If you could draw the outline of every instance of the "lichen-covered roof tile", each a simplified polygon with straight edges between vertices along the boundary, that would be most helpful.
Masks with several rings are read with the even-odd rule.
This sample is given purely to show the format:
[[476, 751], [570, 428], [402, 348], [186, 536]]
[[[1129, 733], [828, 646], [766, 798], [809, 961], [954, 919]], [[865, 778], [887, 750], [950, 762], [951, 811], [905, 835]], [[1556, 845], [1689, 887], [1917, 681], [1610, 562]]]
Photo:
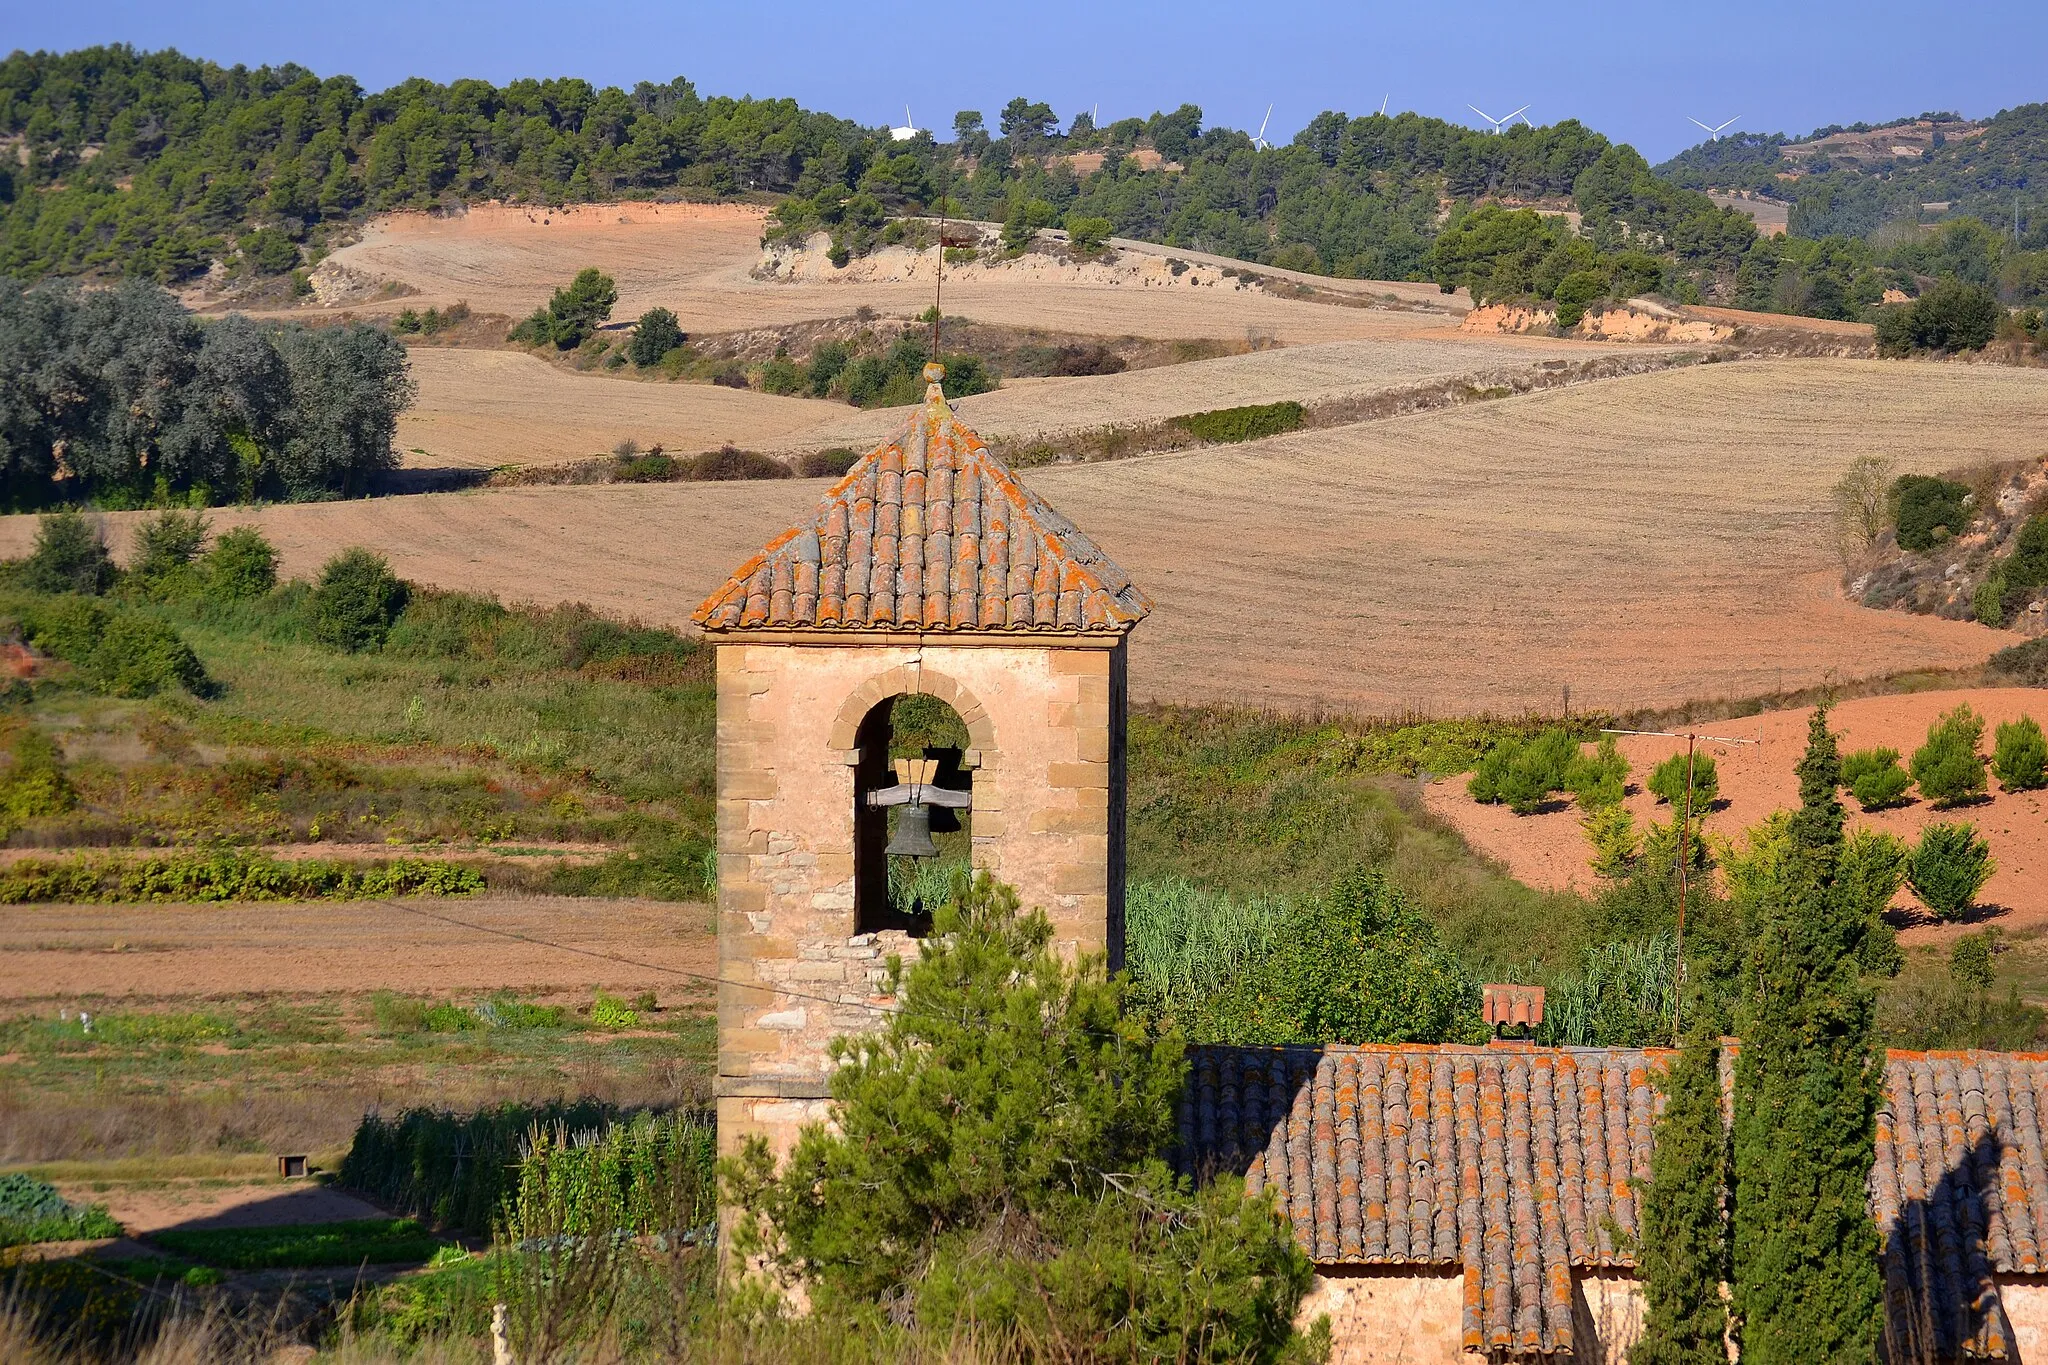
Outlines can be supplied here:
[[[1604, 1267], [1630, 1268], [1660, 1104], [1654, 1081], [1670, 1054], [1648, 1050], [1333, 1046], [1317, 1049], [1196, 1048], [1181, 1120], [1181, 1158], [1191, 1173], [1244, 1172], [1253, 1187], [1272, 1186], [1305, 1251], [1319, 1263], [1464, 1268], [1466, 1293], [1463, 1332], [1467, 1348], [1499, 1360], [1543, 1360], [1571, 1352], [1573, 1276]], [[2048, 1056], [1992, 1053], [1893, 1053], [1889, 1060], [1869, 1195], [1884, 1242], [1888, 1349], [1892, 1359], [2012, 1358], [1995, 1276], [2043, 1273], [2048, 1193], [2042, 1122], [2048, 1111]]]
[[940, 392], [941, 366], [927, 366], [927, 398], [898, 435], [869, 454], [834, 485], [810, 520], [777, 538], [700, 605], [692, 618], [705, 631], [781, 630], [1113, 634], [1127, 631], [1148, 613], [1151, 601], [1086, 535], [1015, 478], [953, 413]]

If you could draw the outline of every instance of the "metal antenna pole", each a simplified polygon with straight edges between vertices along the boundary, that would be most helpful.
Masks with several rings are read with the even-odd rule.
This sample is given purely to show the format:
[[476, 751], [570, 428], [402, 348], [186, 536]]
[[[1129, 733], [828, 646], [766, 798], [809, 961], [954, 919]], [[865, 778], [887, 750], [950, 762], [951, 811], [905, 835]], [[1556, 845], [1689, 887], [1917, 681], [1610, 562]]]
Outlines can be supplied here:
[[1688, 732], [1688, 746], [1684, 811], [1678, 839], [1678, 874], [1679, 892], [1675, 946], [1677, 961], [1677, 978], [1674, 996], [1674, 1046], [1679, 1045], [1685, 968], [1683, 946], [1688, 896], [1687, 841], [1692, 813], [1692, 801], [1696, 736]]
[[1678, 982], [1674, 1001], [1673, 1032], [1674, 1046], [1678, 1043], [1680, 1035], [1685, 964], [1683, 956], [1683, 939], [1687, 909], [1689, 881], [1686, 867], [1689, 829], [1693, 811], [1692, 804], [1696, 743], [1701, 738], [1720, 743], [1756, 745], [1760, 740], [1686, 733], [1641, 731], [1617, 728], [1602, 728], [1602, 734], [1655, 737], [1684, 738], [1688, 741], [1685, 797], [1678, 839], [1678, 866], [1679, 898], [1677, 912], [1676, 948], [1678, 955]]
[[938, 235], [936, 247], [936, 269], [931, 342], [931, 362], [938, 363], [940, 354], [940, 303], [942, 295], [944, 259], [946, 247], [944, 238], [949, 192], [951, 167], [949, 162], [942, 183]]

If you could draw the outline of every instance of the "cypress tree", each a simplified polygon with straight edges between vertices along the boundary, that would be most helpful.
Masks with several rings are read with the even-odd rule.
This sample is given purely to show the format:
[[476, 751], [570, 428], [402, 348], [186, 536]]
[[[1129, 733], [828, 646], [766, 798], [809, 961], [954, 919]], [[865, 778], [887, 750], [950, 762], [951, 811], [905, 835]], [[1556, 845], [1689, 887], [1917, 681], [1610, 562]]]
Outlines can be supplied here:
[[1871, 1365], [1879, 1349], [1882, 1291], [1878, 1233], [1866, 1202], [1883, 1068], [1875, 1027], [1875, 992], [1862, 980], [1861, 959], [1882, 928], [1855, 878], [1838, 875], [1845, 845], [1839, 755], [1823, 706], [1812, 717], [1808, 750], [1799, 765], [1801, 808], [1790, 818], [1788, 844], [1769, 872], [1744, 898], [1750, 946], [1741, 1049], [1736, 1064], [1732, 1238], [1734, 1301], [1747, 1365]]
[[1727, 1312], [1720, 1290], [1727, 1263], [1728, 1240], [1723, 1205], [1728, 1139], [1722, 1115], [1718, 1041], [1712, 1028], [1697, 1024], [1661, 1082], [1666, 1104], [1657, 1129], [1650, 1184], [1643, 1197], [1638, 1262], [1647, 1304], [1643, 1336], [1629, 1353], [1630, 1365], [1726, 1365]]

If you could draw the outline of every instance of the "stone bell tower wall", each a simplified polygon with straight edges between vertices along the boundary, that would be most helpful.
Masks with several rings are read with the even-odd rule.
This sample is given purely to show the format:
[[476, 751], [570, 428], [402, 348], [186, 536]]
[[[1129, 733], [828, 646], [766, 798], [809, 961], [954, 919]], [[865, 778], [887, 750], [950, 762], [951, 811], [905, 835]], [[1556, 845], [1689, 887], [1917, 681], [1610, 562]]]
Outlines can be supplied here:
[[720, 1146], [729, 1152], [751, 1133], [765, 1133], [780, 1152], [801, 1124], [824, 1118], [829, 1039], [873, 1027], [888, 1002], [875, 994], [887, 953], [916, 951], [900, 934], [856, 934], [854, 828], [856, 730], [871, 708], [897, 695], [927, 694], [951, 704], [968, 727], [973, 862], [1015, 887], [1025, 908], [1044, 910], [1065, 953], [1108, 951], [1115, 966], [1122, 960], [1126, 661], [1124, 634], [970, 638], [873, 635], [854, 640], [749, 631], [745, 638], [717, 643], [719, 1004], [718, 1099]]

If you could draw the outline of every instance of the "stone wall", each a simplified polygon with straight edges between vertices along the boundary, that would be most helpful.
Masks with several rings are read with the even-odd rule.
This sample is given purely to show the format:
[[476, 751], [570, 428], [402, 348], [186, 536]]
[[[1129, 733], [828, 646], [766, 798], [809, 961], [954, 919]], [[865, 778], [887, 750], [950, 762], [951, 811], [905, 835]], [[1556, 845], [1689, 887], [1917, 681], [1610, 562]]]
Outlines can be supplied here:
[[[1305, 1328], [1319, 1316], [1329, 1315], [1332, 1331], [1331, 1365], [1481, 1365], [1486, 1356], [1464, 1352], [1462, 1342], [1464, 1274], [1456, 1268], [1323, 1266], [1300, 1307], [1296, 1320]], [[1573, 1306], [1575, 1349], [1569, 1365], [1621, 1365], [1641, 1333], [1642, 1297], [1639, 1283], [1623, 1273], [1588, 1273], [1575, 1278]]]
[[919, 644], [911, 636], [900, 642], [828, 643], [743, 639], [718, 644], [719, 1104], [721, 1147], [731, 1151], [746, 1133], [762, 1132], [779, 1147], [799, 1124], [821, 1117], [830, 1038], [870, 1027], [890, 1005], [878, 992], [888, 954], [915, 951], [901, 933], [856, 934], [854, 833], [855, 731], [872, 708], [897, 695], [924, 693], [950, 703], [968, 726], [973, 799], [970, 820], [973, 861], [1016, 887], [1025, 907], [1046, 911], [1062, 951], [1121, 951], [1122, 839], [1111, 834], [1122, 808], [1124, 651], [1122, 641], [1065, 636], [1055, 641]]

